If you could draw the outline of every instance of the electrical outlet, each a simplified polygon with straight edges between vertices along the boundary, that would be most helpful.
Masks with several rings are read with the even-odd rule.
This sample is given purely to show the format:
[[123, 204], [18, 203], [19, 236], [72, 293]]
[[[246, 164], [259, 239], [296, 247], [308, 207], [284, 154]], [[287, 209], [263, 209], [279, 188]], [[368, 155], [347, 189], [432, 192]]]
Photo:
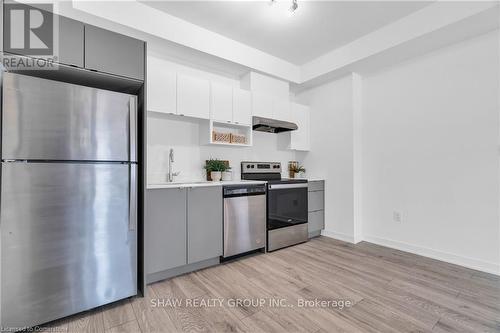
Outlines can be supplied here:
[[393, 221], [401, 223], [402, 221], [402, 216], [401, 212], [397, 211], [393, 211]]

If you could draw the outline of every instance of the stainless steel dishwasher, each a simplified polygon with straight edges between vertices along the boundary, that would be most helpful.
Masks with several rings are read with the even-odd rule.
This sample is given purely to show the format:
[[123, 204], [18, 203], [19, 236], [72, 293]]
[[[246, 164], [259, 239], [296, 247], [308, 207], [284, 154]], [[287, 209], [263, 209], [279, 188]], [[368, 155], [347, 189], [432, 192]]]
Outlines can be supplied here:
[[266, 184], [242, 184], [238, 185], [225, 186], [223, 190], [224, 204], [224, 233], [223, 256], [225, 258], [260, 249], [265, 249], [266, 243]]

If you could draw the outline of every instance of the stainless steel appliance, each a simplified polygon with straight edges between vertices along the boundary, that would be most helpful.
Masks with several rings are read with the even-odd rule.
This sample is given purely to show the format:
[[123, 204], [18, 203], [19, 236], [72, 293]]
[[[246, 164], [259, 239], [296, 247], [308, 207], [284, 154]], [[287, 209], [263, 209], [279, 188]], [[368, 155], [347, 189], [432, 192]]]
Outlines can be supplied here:
[[225, 258], [230, 257], [251, 251], [265, 248], [266, 244], [266, 184], [255, 185], [244, 184], [240, 185], [224, 186], [223, 190], [224, 204], [224, 223], [223, 256]]
[[299, 128], [295, 123], [279, 120], [266, 118], [263, 117], [253, 116], [253, 130], [271, 133], [278, 133], [296, 130]]
[[267, 250], [272, 251], [309, 240], [308, 239], [308, 187], [307, 180], [303, 179], [281, 179], [281, 164], [278, 162], [241, 162], [241, 178], [248, 180], [266, 180], [268, 185], [267, 206]]
[[2, 73], [2, 139], [0, 235], [1, 248], [1, 327], [31, 327], [137, 294], [137, 209], [136, 96], [113, 92], [10, 73]]

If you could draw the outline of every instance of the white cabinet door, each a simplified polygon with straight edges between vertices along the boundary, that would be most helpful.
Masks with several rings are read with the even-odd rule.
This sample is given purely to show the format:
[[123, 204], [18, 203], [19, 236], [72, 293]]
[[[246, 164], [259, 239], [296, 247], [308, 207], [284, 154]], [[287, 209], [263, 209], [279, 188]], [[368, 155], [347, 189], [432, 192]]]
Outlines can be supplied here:
[[238, 124], [251, 125], [252, 123], [252, 96], [251, 92], [243, 89], [233, 88], [233, 122]]
[[164, 61], [158, 58], [148, 56], [147, 59], [148, 62], [147, 67], [147, 107], [149, 111], [152, 111], [165, 113], [176, 114], [176, 91], [177, 89], [176, 84], [177, 76], [175, 72], [169, 71]]
[[303, 105], [292, 103], [291, 107], [292, 111], [292, 121], [298, 125], [298, 129], [291, 132], [290, 143], [290, 149], [306, 151], [310, 150], [310, 122], [309, 107]]
[[212, 120], [229, 123], [233, 121], [233, 107], [232, 88], [231, 86], [216, 84], [218, 83], [211, 83], [210, 106], [210, 115]]
[[292, 117], [291, 116], [291, 111], [290, 102], [287, 100], [283, 100], [275, 99], [273, 104], [274, 118], [280, 120], [287, 121], [291, 121]]
[[258, 116], [266, 118], [274, 118], [273, 109], [273, 99], [271, 96], [255, 92], [252, 92], [252, 112], [253, 116]]
[[177, 77], [177, 114], [204, 119], [209, 119], [210, 91], [210, 85], [208, 80], [191, 77], [179, 74]]

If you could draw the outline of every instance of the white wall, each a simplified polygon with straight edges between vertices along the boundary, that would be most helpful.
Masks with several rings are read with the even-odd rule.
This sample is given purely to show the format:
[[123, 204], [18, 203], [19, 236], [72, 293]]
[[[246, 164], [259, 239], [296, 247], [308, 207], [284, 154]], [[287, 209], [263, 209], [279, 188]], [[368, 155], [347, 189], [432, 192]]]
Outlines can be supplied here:
[[[500, 239], [498, 203], [498, 156], [497, 143], [498, 135], [499, 37], [497, 31], [437, 51], [364, 78], [363, 89], [363, 214], [365, 239], [489, 271], [500, 272]], [[394, 210], [402, 212], [402, 223], [393, 221]]]
[[297, 153], [298, 160], [302, 160], [308, 174], [320, 177], [325, 179], [325, 234], [352, 242], [354, 233], [353, 222], [353, 127], [352, 78], [349, 76], [344, 78], [305, 92], [295, 96], [298, 102], [310, 105], [311, 150], [307, 153]]
[[233, 171], [233, 179], [240, 179], [240, 161], [266, 161], [281, 162], [284, 167], [283, 176], [287, 176], [286, 167], [289, 160], [295, 160], [295, 151], [286, 150], [288, 138], [286, 133], [278, 134], [254, 132], [253, 147], [231, 147], [200, 145], [200, 123], [204, 120], [199, 120], [150, 112], [148, 116], [148, 183], [165, 182], [168, 169], [168, 159], [169, 149], [173, 147], [175, 154], [174, 171], [181, 171], [180, 176], [176, 177], [176, 181], [186, 181], [201, 180], [206, 176], [202, 167], [207, 159], [211, 157], [229, 161]]
[[[361, 220], [362, 239], [489, 272], [500, 273], [499, 161], [497, 144], [499, 135], [499, 35], [497, 30], [362, 77], [361, 86], [353, 75], [298, 94], [295, 100], [311, 105], [311, 152], [297, 154], [311, 173], [326, 178], [326, 220], [325, 235], [353, 242], [358, 240], [356, 236], [356, 219]], [[394, 210], [402, 214], [402, 222], [393, 221]]]

